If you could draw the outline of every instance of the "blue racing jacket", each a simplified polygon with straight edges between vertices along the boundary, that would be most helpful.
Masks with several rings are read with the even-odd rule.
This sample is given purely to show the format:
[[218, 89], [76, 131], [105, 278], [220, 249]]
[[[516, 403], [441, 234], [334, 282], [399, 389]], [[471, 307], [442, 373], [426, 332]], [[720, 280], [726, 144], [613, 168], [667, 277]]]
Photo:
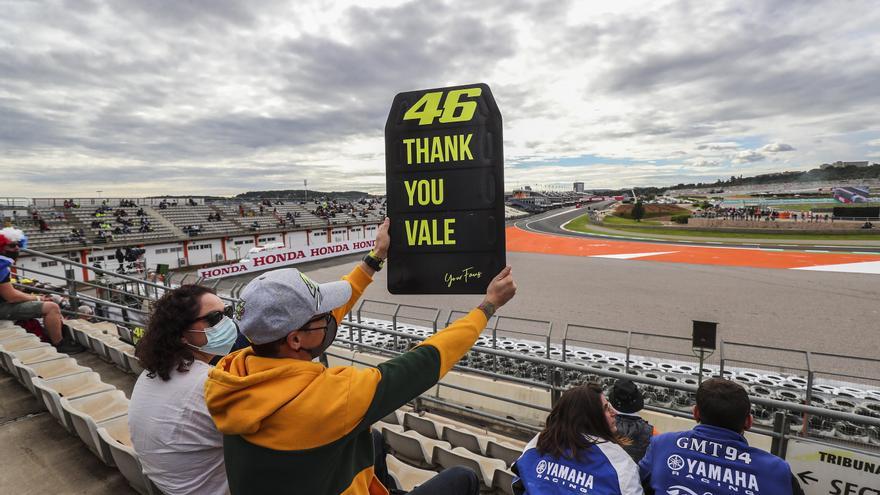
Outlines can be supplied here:
[[619, 445], [598, 439], [593, 446], [580, 452], [580, 460], [554, 457], [540, 454], [536, 447], [538, 436], [535, 436], [525, 448], [523, 454], [515, 463], [514, 470], [518, 477], [513, 481], [514, 493], [532, 495], [568, 495], [573, 494], [596, 495], [642, 495], [643, 491], [639, 481], [638, 468], [631, 458]]
[[648, 493], [682, 495], [803, 495], [802, 490], [795, 479], [787, 462], [758, 448], [751, 447], [742, 435], [729, 429], [706, 425], [699, 425], [688, 431], [667, 433], [655, 436], [639, 466], [642, 481]]

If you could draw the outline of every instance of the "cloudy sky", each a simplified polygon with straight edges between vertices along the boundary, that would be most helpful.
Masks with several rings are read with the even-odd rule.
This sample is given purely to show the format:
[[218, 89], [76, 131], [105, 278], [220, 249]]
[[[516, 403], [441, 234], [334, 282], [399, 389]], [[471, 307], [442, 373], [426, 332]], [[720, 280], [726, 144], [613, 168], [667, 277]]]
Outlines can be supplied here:
[[2, 196], [65, 196], [178, 194], [233, 194], [249, 190], [301, 188], [306, 178], [310, 189], [384, 191], [384, 124], [394, 94], [406, 90], [480, 82], [490, 84], [504, 118], [507, 187], [585, 181], [588, 187], [663, 185], [785, 170], [805, 170], [827, 161], [880, 159], [880, 9], [875, 1], [588, 2], [584, 1], [374, 1], [351, 4], [339, 1], [125, 0], [0, 0], [0, 159]]

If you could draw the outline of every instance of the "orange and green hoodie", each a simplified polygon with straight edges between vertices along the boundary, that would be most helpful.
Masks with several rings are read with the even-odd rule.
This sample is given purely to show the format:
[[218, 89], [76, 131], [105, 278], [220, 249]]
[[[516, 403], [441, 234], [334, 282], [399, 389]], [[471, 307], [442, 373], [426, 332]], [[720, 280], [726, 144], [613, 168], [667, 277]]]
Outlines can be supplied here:
[[[255, 355], [250, 347], [224, 357], [209, 374], [205, 390], [208, 408], [218, 428], [224, 435], [224, 455], [230, 490], [234, 494], [276, 494], [291, 493], [316, 495], [329, 494], [387, 495], [387, 491], [374, 475], [374, 456], [370, 431], [372, 424], [432, 387], [474, 344], [487, 321], [482, 310], [475, 310], [402, 355], [367, 370], [348, 366], [327, 368], [318, 363], [304, 360], [263, 358]], [[345, 278], [352, 286], [352, 296], [346, 305], [333, 311], [339, 322], [355, 303], [372, 279], [358, 266]]]

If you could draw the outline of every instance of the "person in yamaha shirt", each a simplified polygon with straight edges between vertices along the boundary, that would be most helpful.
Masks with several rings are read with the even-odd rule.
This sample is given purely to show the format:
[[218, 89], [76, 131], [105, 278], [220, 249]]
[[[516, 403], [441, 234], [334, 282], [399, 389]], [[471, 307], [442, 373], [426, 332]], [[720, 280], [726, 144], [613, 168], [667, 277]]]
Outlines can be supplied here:
[[643, 485], [647, 494], [696, 494], [711, 493], [717, 495], [800, 495], [804, 493], [786, 461], [760, 449], [749, 446], [742, 433], [752, 426], [751, 405], [745, 389], [736, 383], [718, 377], [703, 382], [698, 389], [693, 414], [698, 425], [689, 431], [667, 433], [655, 436], [639, 466]]
[[513, 492], [518, 495], [562, 495], [569, 494], [642, 495], [643, 491], [639, 481], [638, 467], [622, 447], [623, 442], [617, 433], [615, 423], [616, 412], [603, 395], [601, 387], [593, 382], [566, 390], [548, 416], [544, 430], [528, 443], [521, 457], [515, 463], [512, 470], [518, 475], [513, 484]]
[[42, 318], [44, 327], [48, 334], [50, 342], [59, 352], [73, 354], [83, 351], [83, 347], [77, 344], [69, 337], [64, 337], [62, 330], [62, 319], [60, 306], [48, 297], [25, 293], [14, 288], [11, 282], [11, 271], [14, 263], [20, 254], [20, 248], [27, 248], [27, 237], [21, 230], [9, 227], [0, 230], [0, 320], [8, 320], [15, 321]]

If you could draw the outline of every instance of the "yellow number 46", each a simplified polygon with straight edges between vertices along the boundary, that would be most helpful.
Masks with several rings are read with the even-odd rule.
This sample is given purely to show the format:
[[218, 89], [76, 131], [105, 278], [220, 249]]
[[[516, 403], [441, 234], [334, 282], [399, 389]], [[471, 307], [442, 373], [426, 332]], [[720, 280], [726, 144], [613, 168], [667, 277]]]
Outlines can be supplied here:
[[443, 108], [439, 106], [443, 95], [443, 91], [425, 93], [404, 115], [403, 120], [419, 120], [418, 125], [431, 125], [438, 116], [440, 123], [466, 122], [471, 120], [476, 109], [477, 101], [460, 101], [461, 96], [474, 97], [480, 97], [482, 89], [478, 87], [448, 91]]

